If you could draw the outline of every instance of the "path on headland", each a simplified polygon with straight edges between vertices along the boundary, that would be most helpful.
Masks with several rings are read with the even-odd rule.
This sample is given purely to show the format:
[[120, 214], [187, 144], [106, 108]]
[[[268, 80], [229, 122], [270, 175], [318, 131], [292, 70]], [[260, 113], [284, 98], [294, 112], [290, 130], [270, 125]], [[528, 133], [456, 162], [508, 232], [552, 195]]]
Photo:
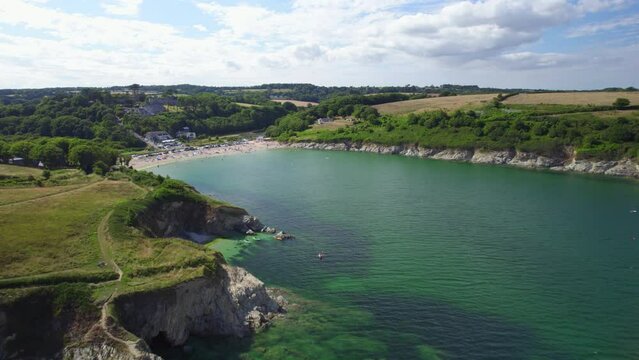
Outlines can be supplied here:
[[[138, 348], [139, 340], [135, 341], [123, 339], [112, 334], [109, 329], [109, 316], [108, 309], [118, 289], [118, 286], [122, 279], [123, 275], [123, 271], [115, 261], [112, 246], [112, 239], [109, 230], [109, 222], [114, 210], [110, 210], [102, 219], [99, 224], [97, 230], [97, 238], [102, 256], [104, 261], [111, 266], [118, 275], [118, 279], [114, 281], [118, 284], [116, 285], [111, 293], [102, 305], [99, 325], [105, 335], [110, 339], [125, 346], [130, 354], [134, 358], [141, 358], [143, 354]], [[149, 191], [135, 184], [131, 183], [142, 191], [144, 195]]]

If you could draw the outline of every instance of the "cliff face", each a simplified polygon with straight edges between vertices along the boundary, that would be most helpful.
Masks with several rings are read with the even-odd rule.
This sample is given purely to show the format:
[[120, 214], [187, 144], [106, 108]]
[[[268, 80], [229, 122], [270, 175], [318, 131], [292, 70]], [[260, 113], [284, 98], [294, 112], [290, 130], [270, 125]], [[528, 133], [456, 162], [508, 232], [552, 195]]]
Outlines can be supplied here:
[[416, 157], [469, 162], [474, 163], [507, 165], [528, 168], [547, 169], [555, 171], [569, 171], [593, 174], [639, 178], [639, 165], [628, 159], [612, 161], [578, 160], [571, 156], [548, 157], [526, 152], [512, 151], [499, 151], [459, 149], [433, 149], [414, 146], [386, 146], [374, 144], [346, 143], [323, 143], [301, 142], [288, 144], [292, 148], [370, 152], [382, 154], [393, 154]]
[[127, 330], [148, 342], [159, 336], [171, 345], [179, 345], [184, 343], [190, 335], [208, 336], [213, 335], [220, 335], [244, 337], [263, 325], [277, 313], [281, 311], [280, 305], [268, 293], [263, 283], [242, 268], [220, 265], [214, 276], [192, 280], [169, 288], [145, 293], [118, 297], [114, 302], [120, 321]]
[[244, 209], [228, 206], [213, 206], [207, 203], [184, 200], [177, 200], [154, 205], [138, 214], [135, 220], [135, 225], [145, 231], [151, 237], [162, 237], [183, 236], [185, 232], [191, 232], [215, 235], [223, 235], [235, 232], [246, 233], [249, 229], [256, 232], [261, 230], [263, 226], [255, 217], [249, 216]]
[[75, 312], [64, 310], [59, 312], [54, 309], [54, 300], [52, 295], [43, 291], [26, 296], [22, 301], [0, 307], [0, 359], [47, 358], [52, 358], [63, 349], [65, 336], [77, 328], [86, 330]]

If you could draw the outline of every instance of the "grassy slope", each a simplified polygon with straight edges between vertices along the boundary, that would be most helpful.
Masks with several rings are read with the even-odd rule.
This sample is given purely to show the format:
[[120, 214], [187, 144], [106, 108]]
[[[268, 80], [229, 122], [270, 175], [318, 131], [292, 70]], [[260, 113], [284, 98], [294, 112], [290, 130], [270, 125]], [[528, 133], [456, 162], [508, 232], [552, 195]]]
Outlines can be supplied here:
[[[54, 284], [69, 281], [74, 281], [99, 283], [116, 279], [121, 268], [122, 280], [115, 286], [107, 282], [96, 288], [96, 298], [105, 298], [116, 290], [120, 293], [149, 289], [169, 285], [206, 273], [214, 268], [219, 258], [215, 251], [182, 239], [161, 239], [149, 238], [136, 228], [127, 225], [127, 209], [132, 206], [138, 208], [149, 205], [149, 201], [167, 201], [176, 195], [205, 202], [214, 206], [230, 206], [224, 203], [198, 194], [178, 183], [177, 190], [167, 190], [166, 186], [160, 185], [154, 175], [146, 175], [135, 180], [145, 185], [139, 186], [130, 181], [127, 175], [119, 173], [113, 176], [116, 180], [98, 180], [97, 176], [89, 177], [67, 170], [61, 172], [72, 185], [16, 188], [0, 188], [0, 256], [0, 288], [7, 287]], [[103, 260], [107, 265], [98, 266]]]
[[73, 190], [86, 185], [82, 184], [73, 184], [75, 185], [54, 186], [50, 187], [8, 188], [0, 188], [0, 206], [25, 201], [27, 200], [40, 198]]
[[4, 164], [0, 164], [0, 175], [2, 176], [15, 177], [28, 176], [30, 175], [36, 177], [41, 175], [42, 171], [41, 169], [32, 168], [28, 167], [11, 165]]
[[[97, 225], [108, 209], [120, 201], [137, 195], [140, 191], [127, 182], [101, 181], [82, 187], [50, 196], [45, 196], [0, 207], [0, 228], [4, 234], [0, 240], [0, 263], [4, 264], [0, 272], [0, 277], [5, 278], [73, 270], [84, 272], [100, 271], [97, 263], [102, 260], [96, 237]], [[11, 192], [1, 192], [0, 201], [3, 201], [2, 195], [11, 194]]]

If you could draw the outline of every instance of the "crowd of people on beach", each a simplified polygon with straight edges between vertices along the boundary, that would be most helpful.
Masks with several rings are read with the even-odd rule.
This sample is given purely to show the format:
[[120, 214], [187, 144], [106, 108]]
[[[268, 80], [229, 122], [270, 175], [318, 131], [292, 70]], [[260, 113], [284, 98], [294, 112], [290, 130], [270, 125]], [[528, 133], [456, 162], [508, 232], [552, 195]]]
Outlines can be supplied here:
[[137, 155], [133, 155], [129, 165], [134, 168], [141, 169], [177, 161], [198, 158], [202, 158], [216, 156], [231, 155], [241, 153], [247, 153], [259, 150], [270, 149], [280, 147], [279, 143], [275, 142], [259, 140], [249, 140], [243, 139], [241, 140], [218, 144], [209, 144], [201, 146], [187, 146], [163, 151]]

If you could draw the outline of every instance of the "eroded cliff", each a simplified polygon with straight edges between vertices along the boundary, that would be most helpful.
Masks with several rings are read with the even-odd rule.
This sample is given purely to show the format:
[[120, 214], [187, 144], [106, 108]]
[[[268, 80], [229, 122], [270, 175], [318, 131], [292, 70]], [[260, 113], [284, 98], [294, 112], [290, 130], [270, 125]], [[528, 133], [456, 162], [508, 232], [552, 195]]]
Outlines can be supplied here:
[[261, 327], [270, 319], [282, 310], [277, 301], [273, 299], [262, 282], [242, 268], [221, 264], [213, 276], [195, 279], [172, 287], [149, 292], [118, 297], [114, 302], [120, 323], [129, 331], [148, 342], [158, 337], [174, 346], [183, 344], [190, 335], [206, 336], [215, 335], [244, 337]]
[[525, 168], [544, 169], [555, 171], [567, 171], [615, 176], [639, 178], [639, 165], [629, 159], [613, 160], [609, 161], [603, 160], [597, 160], [577, 159], [571, 151], [567, 149], [566, 153], [550, 157], [531, 153], [512, 150], [497, 151], [478, 149], [438, 149], [424, 148], [412, 145], [406, 145], [386, 146], [377, 144], [344, 142], [340, 143], [328, 143], [301, 142], [288, 144], [293, 148], [367, 152], [383, 154], [394, 154], [406, 156], [487, 164], [507, 165]]

